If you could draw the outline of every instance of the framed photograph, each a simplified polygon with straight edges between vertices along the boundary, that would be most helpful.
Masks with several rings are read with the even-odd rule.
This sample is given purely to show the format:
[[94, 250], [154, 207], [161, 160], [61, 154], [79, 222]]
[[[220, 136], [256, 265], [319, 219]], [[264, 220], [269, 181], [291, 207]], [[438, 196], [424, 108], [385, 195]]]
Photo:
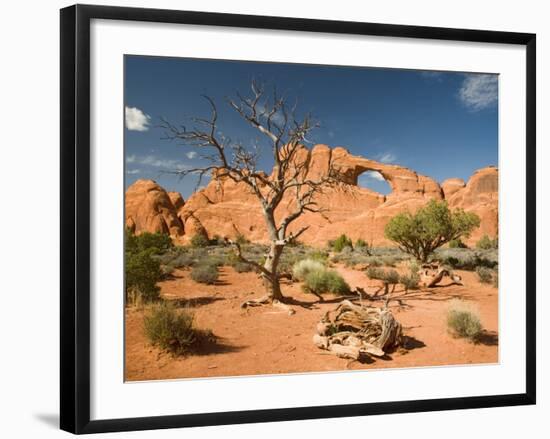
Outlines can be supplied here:
[[61, 428], [73, 434], [535, 404], [535, 38], [534, 34], [162, 10], [75, 5], [61, 10]]

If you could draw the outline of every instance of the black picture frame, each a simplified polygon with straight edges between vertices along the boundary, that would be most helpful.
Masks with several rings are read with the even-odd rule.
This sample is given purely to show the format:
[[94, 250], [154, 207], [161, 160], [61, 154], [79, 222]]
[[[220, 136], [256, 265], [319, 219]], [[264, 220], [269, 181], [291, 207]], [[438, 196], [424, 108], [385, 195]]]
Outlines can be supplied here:
[[[535, 169], [536, 151], [536, 34], [412, 26], [290, 18], [103, 6], [76, 5], [61, 9], [60, 31], [61, 131], [61, 243], [61, 275], [60, 427], [75, 434], [280, 421], [462, 409], [535, 404], [536, 398], [536, 288]], [[526, 393], [453, 398], [291, 408], [215, 413], [188, 414], [120, 419], [90, 420], [90, 113], [90, 23], [92, 19], [119, 20], [298, 31], [476, 42], [522, 45], [526, 47], [526, 155], [527, 161], [526, 226], [526, 280]]]

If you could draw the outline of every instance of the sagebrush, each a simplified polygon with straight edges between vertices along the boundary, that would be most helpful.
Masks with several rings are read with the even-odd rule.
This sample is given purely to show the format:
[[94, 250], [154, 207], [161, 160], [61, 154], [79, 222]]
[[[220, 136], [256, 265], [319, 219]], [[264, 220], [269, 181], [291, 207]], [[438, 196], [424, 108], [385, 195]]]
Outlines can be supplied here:
[[293, 279], [299, 281], [303, 281], [310, 272], [324, 270], [325, 266], [323, 263], [317, 260], [309, 259], [304, 259], [295, 263], [292, 270]]
[[322, 295], [328, 293], [339, 295], [346, 295], [350, 293], [351, 289], [349, 285], [340, 274], [334, 271], [322, 268], [324, 269], [311, 271], [306, 276], [302, 287], [305, 292], [313, 294], [322, 299]]
[[176, 355], [180, 355], [188, 353], [201, 344], [207, 341], [213, 341], [213, 336], [210, 330], [197, 329], [194, 324], [194, 318], [192, 314], [184, 310], [179, 310], [173, 305], [169, 303], [164, 303], [155, 306], [144, 316], [144, 327], [146, 336], [152, 344], [168, 351]]
[[483, 329], [479, 315], [476, 309], [460, 300], [454, 299], [450, 302], [447, 314], [447, 325], [450, 333], [456, 337], [466, 338], [472, 341], [477, 342], [483, 331]]
[[204, 263], [204, 264], [193, 267], [191, 274], [191, 278], [195, 281], [199, 283], [210, 284], [215, 284], [219, 277], [219, 274], [217, 266], [213, 264]]

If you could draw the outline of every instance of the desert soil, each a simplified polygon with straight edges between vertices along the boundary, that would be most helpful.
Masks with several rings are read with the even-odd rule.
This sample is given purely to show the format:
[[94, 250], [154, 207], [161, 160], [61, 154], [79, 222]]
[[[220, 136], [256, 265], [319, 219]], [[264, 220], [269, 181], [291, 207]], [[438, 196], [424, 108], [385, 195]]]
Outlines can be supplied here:
[[[240, 306], [243, 301], [262, 295], [262, 283], [255, 273], [236, 273], [231, 267], [221, 267], [219, 284], [208, 286], [191, 281], [188, 270], [176, 270], [171, 279], [159, 283], [164, 299], [177, 299], [194, 313], [197, 326], [212, 330], [218, 342], [192, 355], [177, 357], [151, 346], [143, 333], [143, 310], [132, 308], [126, 310], [125, 342], [126, 346], [125, 376], [127, 381], [185, 378], [349, 370], [489, 363], [498, 363], [498, 290], [492, 286], [479, 283], [475, 272], [454, 270], [463, 277], [464, 286], [450, 285], [444, 281], [440, 287], [408, 292], [400, 304], [393, 300], [390, 304], [393, 313], [403, 326], [406, 346], [390, 354], [387, 359], [378, 359], [368, 364], [339, 358], [317, 348], [312, 342], [315, 326], [327, 311], [335, 308], [341, 299], [329, 296], [324, 303], [319, 303], [315, 297], [302, 292], [299, 283], [284, 283], [282, 292], [295, 300], [295, 314], [290, 316], [284, 311], [268, 306], [243, 310]], [[471, 303], [477, 308], [486, 331], [480, 343], [474, 344], [466, 340], [454, 338], [447, 331], [445, 315], [449, 300], [457, 298]], [[368, 279], [364, 272], [337, 265], [336, 269], [346, 278], [352, 288], [361, 286], [371, 293], [378, 283]], [[399, 296], [405, 293], [398, 287], [394, 294]], [[382, 302], [377, 301], [369, 304], [382, 307]]]

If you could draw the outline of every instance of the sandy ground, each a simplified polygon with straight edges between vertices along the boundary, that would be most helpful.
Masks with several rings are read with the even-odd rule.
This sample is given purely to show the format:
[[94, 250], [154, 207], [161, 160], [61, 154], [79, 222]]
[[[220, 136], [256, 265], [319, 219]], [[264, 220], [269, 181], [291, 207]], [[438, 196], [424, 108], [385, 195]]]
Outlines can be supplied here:
[[[443, 286], [426, 290], [409, 292], [400, 307], [396, 302], [389, 303], [393, 313], [403, 326], [407, 346], [391, 354], [388, 359], [380, 359], [368, 364], [337, 358], [319, 349], [311, 342], [315, 326], [325, 312], [336, 307], [340, 299], [328, 296], [325, 303], [319, 303], [315, 297], [302, 292], [299, 284], [283, 284], [283, 293], [294, 298], [296, 314], [290, 316], [285, 312], [269, 306], [244, 310], [239, 307], [244, 300], [262, 295], [261, 282], [255, 273], [235, 273], [231, 267], [222, 267], [219, 284], [210, 286], [199, 284], [190, 279], [188, 270], [176, 270], [172, 279], [159, 283], [164, 299], [178, 299], [194, 313], [197, 326], [211, 329], [218, 340], [217, 344], [187, 357], [175, 357], [148, 344], [143, 331], [143, 311], [132, 309], [126, 310], [126, 379], [130, 381], [181, 378], [247, 375], [405, 367], [490, 363], [498, 363], [498, 289], [478, 282], [476, 272], [454, 271], [463, 277], [465, 286]], [[445, 318], [448, 301], [457, 298], [473, 303], [478, 309], [486, 332], [480, 344], [473, 344], [463, 339], [457, 339], [448, 334]], [[360, 286], [371, 290], [377, 283], [368, 279], [364, 272], [336, 266], [352, 287]], [[405, 293], [398, 288], [395, 292], [396, 296]]]

